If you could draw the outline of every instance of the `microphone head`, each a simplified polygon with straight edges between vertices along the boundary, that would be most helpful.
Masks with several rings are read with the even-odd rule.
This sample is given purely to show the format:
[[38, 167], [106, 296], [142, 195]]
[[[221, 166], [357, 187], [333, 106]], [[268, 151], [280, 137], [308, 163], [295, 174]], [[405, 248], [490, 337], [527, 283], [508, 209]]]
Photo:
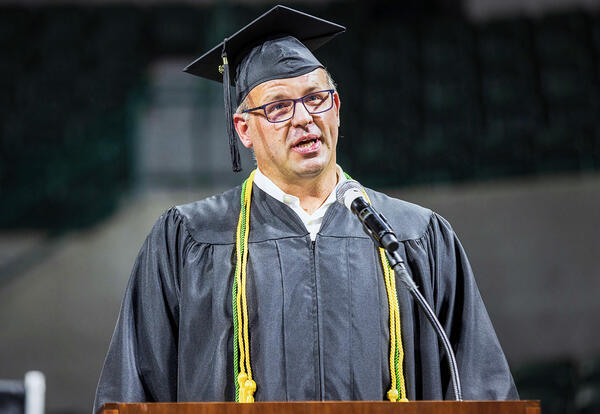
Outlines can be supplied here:
[[340, 185], [336, 191], [336, 198], [338, 202], [346, 206], [350, 211], [352, 202], [357, 198], [364, 197], [363, 188], [357, 181], [353, 180], [347, 180]]

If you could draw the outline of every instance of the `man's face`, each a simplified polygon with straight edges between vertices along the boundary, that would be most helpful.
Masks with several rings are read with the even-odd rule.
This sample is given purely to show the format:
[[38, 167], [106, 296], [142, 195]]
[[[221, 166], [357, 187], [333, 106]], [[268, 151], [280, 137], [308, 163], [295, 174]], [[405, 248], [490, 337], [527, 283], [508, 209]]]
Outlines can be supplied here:
[[[234, 117], [235, 127], [245, 147], [254, 149], [257, 164], [262, 172], [277, 183], [297, 183], [303, 179], [311, 179], [335, 170], [336, 160], [336, 147], [338, 135], [340, 98], [335, 92], [332, 110], [317, 114], [309, 114], [301, 102], [296, 103], [294, 115], [290, 120], [278, 123], [269, 122], [262, 111], [254, 111], [246, 118], [238, 113]], [[330, 89], [325, 71], [319, 68], [305, 75], [292, 78], [268, 81], [257, 86], [248, 95], [250, 107], [257, 107], [276, 100], [302, 97], [312, 92]]]

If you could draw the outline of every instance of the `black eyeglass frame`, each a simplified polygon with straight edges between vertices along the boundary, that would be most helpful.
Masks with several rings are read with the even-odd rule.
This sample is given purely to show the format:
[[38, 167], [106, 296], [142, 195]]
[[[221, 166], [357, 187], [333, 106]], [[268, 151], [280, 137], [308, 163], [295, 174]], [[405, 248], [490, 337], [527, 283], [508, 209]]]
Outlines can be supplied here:
[[[329, 89], [325, 90], [315, 91], [296, 99], [292, 98], [273, 101], [260, 106], [242, 111], [242, 113], [247, 113], [258, 110], [262, 110], [268, 122], [274, 123], [278, 123], [287, 121], [293, 118], [295, 114], [295, 110], [297, 102], [301, 102], [309, 114], [317, 114], [326, 112], [332, 109], [334, 100], [333, 95], [336, 91], [333, 89]], [[267, 116], [266, 107], [273, 104], [281, 102], [288, 102], [293, 100], [293, 108], [289, 117], [283, 120], [275, 121], [270, 120], [268, 114]], [[304, 99], [314, 94], [322, 93], [327, 92], [330, 94], [331, 100], [330, 106], [326, 109], [314, 112], [308, 109], [304, 101]]]

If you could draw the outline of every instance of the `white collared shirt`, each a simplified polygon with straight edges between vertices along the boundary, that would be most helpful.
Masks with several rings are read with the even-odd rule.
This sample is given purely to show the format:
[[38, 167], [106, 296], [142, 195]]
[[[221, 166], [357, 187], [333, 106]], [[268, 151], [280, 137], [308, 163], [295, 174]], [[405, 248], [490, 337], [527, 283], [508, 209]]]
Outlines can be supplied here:
[[337, 176], [338, 180], [336, 186], [321, 206], [311, 215], [301, 207], [299, 198], [284, 192], [274, 183], [268, 178], [257, 168], [254, 178], [254, 183], [263, 191], [272, 197], [290, 207], [299, 217], [310, 234], [311, 240], [315, 240], [322, 223], [326, 211], [329, 206], [336, 202], [336, 191], [339, 185], [347, 179], [340, 166], [336, 164], [337, 170]]

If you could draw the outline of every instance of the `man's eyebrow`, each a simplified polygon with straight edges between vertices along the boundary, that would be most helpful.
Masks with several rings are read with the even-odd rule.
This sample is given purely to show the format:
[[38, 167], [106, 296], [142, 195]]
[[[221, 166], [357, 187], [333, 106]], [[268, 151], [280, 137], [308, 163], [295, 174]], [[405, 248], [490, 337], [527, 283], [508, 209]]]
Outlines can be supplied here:
[[276, 93], [278, 94], [271, 95], [267, 94], [265, 98], [265, 103], [267, 103], [283, 99], [289, 99], [289, 97], [281, 93]]
[[306, 95], [316, 91], [326, 90], [328, 88], [326, 87], [322, 87], [319, 85], [313, 85], [313, 86], [308, 88], [304, 90], [304, 95]]

